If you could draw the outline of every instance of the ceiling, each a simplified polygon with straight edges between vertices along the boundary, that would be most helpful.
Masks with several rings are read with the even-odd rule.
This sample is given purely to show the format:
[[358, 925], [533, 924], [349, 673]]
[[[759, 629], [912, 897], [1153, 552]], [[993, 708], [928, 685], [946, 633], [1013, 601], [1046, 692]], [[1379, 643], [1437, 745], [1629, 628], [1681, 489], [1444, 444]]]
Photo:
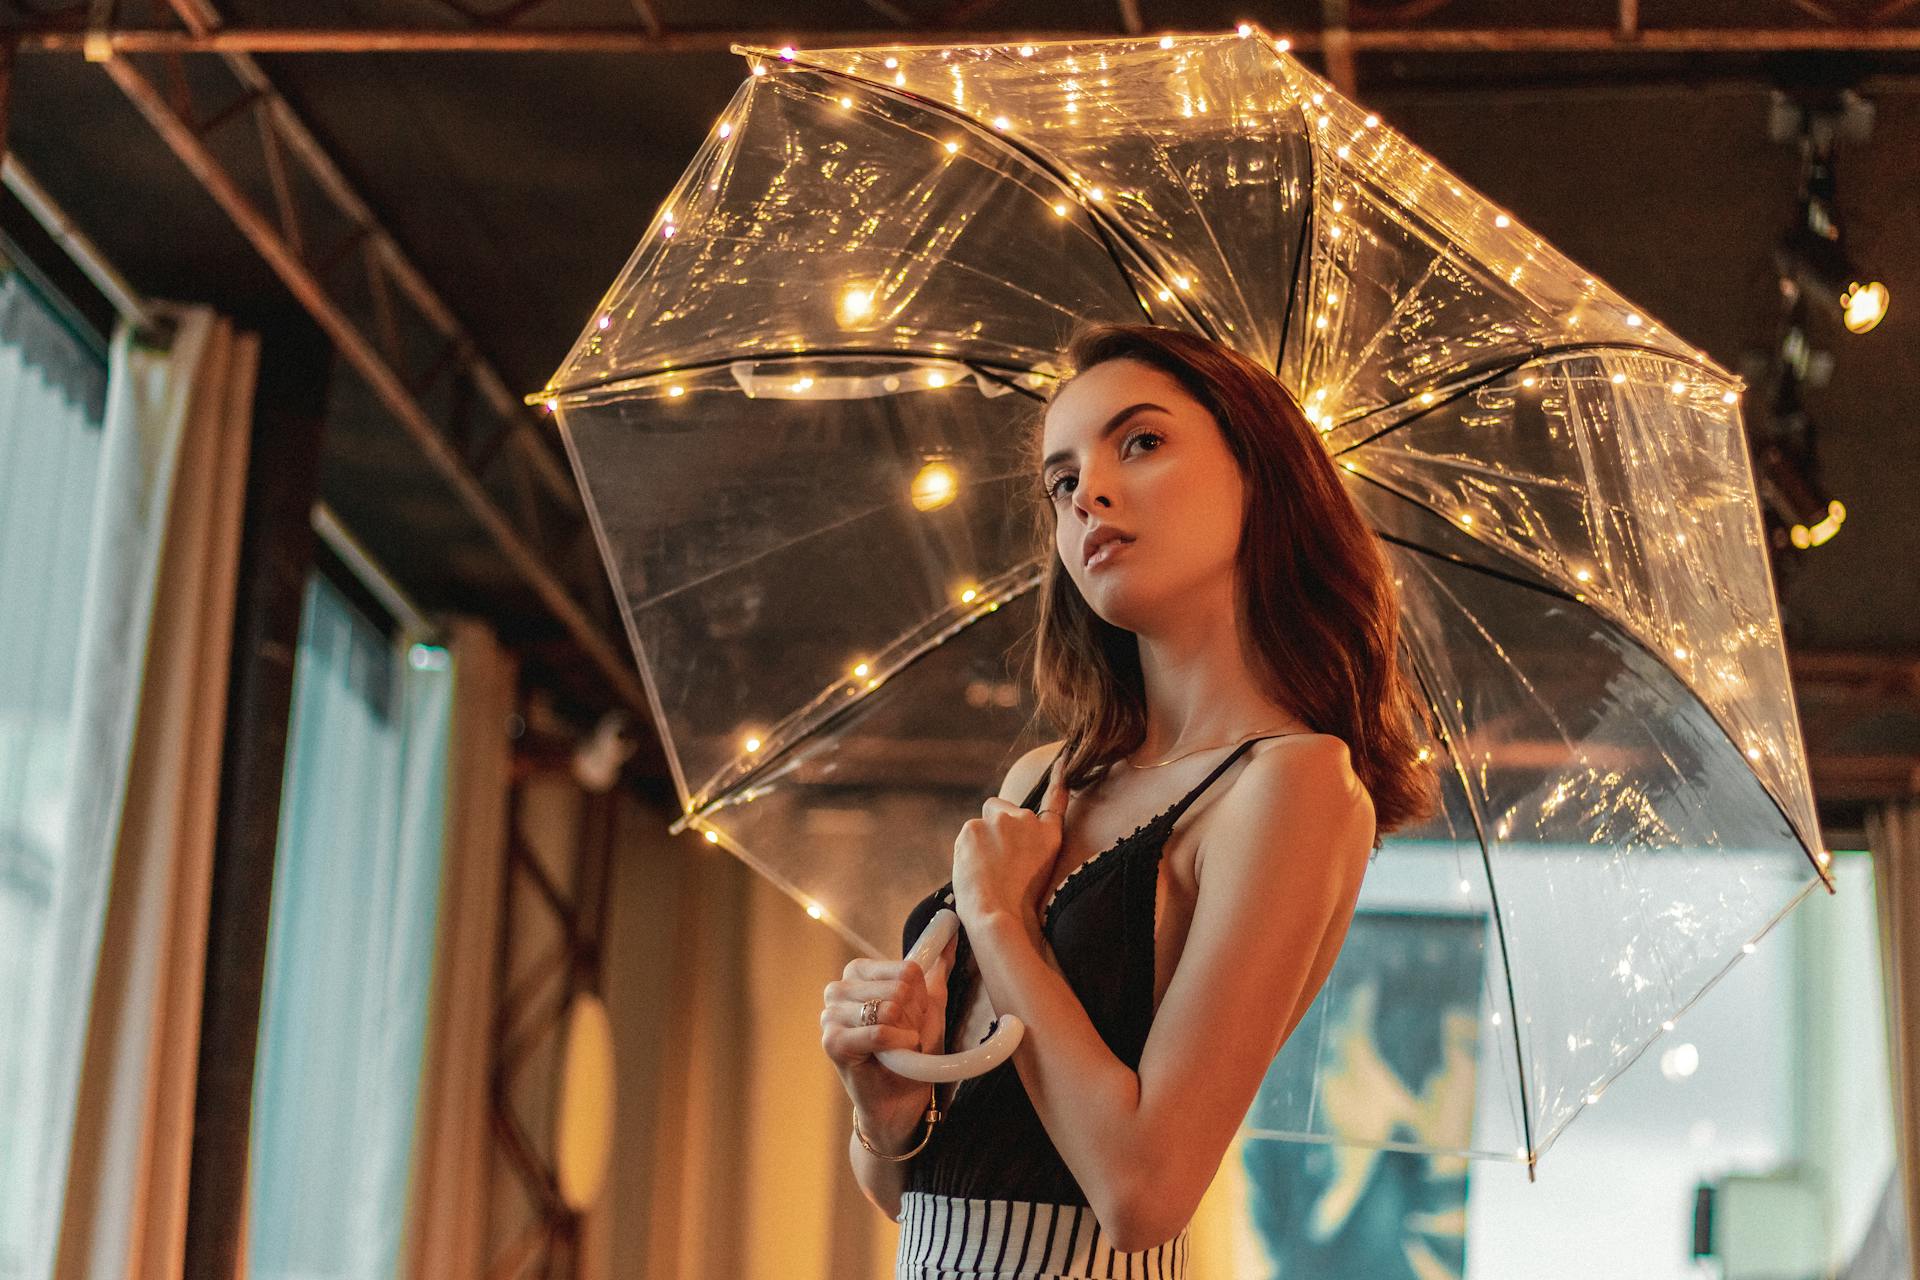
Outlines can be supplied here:
[[[750, 0], [252, 0], [120, 2], [122, 60], [164, 94], [185, 83], [199, 121], [233, 111], [204, 132], [207, 151], [264, 209], [274, 209], [274, 168], [248, 115], [237, 51], [285, 101], [512, 398], [540, 389], [747, 70], [728, 41], [822, 45], [889, 38], [908, 44], [1055, 33], [1226, 29], [1242, 19], [1295, 38], [1299, 55], [1666, 326], [1743, 373], [1773, 342], [1779, 307], [1771, 248], [1796, 209], [1797, 154], [1767, 134], [1772, 86], [1854, 85], [1876, 108], [1870, 136], [1840, 144], [1838, 214], [1855, 257], [1892, 291], [1888, 321], [1860, 337], [1828, 325], [1814, 336], [1836, 359], [1830, 384], [1806, 395], [1817, 429], [1818, 484], [1848, 508], [1844, 529], [1822, 548], [1781, 552], [1782, 610], [1828, 836], [1843, 844], [1869, 799], [1920, 791], [1920, 460], [1910, 420], [1920, 382], [1920, 5], [1792, 2], [1633, 4], [1448, 0], [1212, 3], [816, 0], [806, 5]], [[608, 673], [623, 651], [591, 540], [550, 541], [564, 515], [565, 461], [543, 418], [527, 410], [520, 427], [531, 453], [468, 440], [481, 499], [451, 480], [345, 361], [330, 403], [322, 497], [422, 606], [486, 613], [583, 707], [621, 698]], [[10, 0], [0, 21], [25, 39], [14, 65], [7, 131], [13, 154], [141, 294], [212, 303], [270, 333], [304, 308], [108, 68], [79, 51], [87, 6]], [[569, 629], [475, 511], [489, 499], [511, 518], [546, 526], [547, 542], [529, 538], [584, 609]], [[293, 165], [283, 164], [311, 258], [354, 228]], [[400, 45], [473, 36], [487, 51], [373, 49], [372, 32]], [[377, 330], [377, 301], [339, 283], [342, 305]], [[580, 628], [598, 628], [606, 647], [599, 666], [581, 655]], [[531, 460], [542, 451], [551, 492], [527, 498]], [[434, 393], [418, 399], [436, 422], [456, 411]], [[135, 52], [171, 33], [177, 53]]]

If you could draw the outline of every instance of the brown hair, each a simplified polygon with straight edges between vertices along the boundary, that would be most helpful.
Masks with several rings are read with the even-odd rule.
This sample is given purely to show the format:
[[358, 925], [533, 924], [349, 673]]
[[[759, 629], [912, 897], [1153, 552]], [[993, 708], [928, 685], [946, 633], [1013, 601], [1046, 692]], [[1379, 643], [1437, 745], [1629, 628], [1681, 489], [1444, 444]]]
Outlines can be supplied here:
[[[1434, 741], [1428, 712], [1398, 661], [1399, 606], [1386, 553], [1336, 474], [1332, 457], [1280, 379], [1235, 350], [1183, 331], [1150, 325], [1099, 325], [1076, 332], [1065, 353], [1075, 373], [1115, 359], [1133, 359], [1168, 374], [1212, 414], [1248, 486], [1246, 516], [1237, 553], [1237, 590], [1248, 649], [1265, 667], [1255, 671], [1273, 700], [1294, 710], [1313, 730], [1343, 739], [1355, 773], [1374, 802], [1377, 850], [1384, 834], [1428, 818], [1437, 808], [1436, 765], [1424, 759], [1421, 732]], [[1076, 789], [1098, 779], [1145, 739], [1146, 704], [1136, 636], [1096, 615], [1054, 554], [1046, 554], [1032, 661], [1039, 712], [1066, 735], [1065, 773]], [[1053, 513], [1042, 503], [1036, 526], [1040, 546], [1051, 548]], [[1043, 422], [1035, 421], [1031, 453], [1038, 458]]]

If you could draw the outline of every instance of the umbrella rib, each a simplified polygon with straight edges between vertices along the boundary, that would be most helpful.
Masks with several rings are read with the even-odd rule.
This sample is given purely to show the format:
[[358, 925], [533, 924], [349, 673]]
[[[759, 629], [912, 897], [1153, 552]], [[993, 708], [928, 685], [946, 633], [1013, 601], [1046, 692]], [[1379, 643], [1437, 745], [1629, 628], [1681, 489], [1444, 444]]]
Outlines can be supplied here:
[[[1581, 599], [1552, 584], [1530, 580], [1450, 553], [1374, 529], [1377, 538], [1428, 557], [1443, 560], [1457, 567], [1563, 600], [1597, 615], [1695, 697], [1698, 706], [1737, 753], [1742, 750], [1736, 737], [1715, 711], [1670, 664], [1662, 654], [1643, 641], [1633, 630], [1590, 599]], [[1807, 856], [1823, 883], [1827, 878], [1781, 799], [1764, 778], [1754, 773], [1755, 782], [1774, 805], [1786, 827]], [[1424, 502], [1379, 479], [1353, 471], [1348, 473], [1448, 523], [1443, 515]], [[1500, 549], [1462, 532], [1460, 535], [1507, 559]]]
[[[1149, 147], [1156, 165], [1172, 185], [1187, 197], [1189, 207], [1198, 217], [1210, 243], [1223, 266], [1228, 263], [1227, 254], [1221, 245], [1210, 220], [1200, 214], [1191, 189], [1170, 163], [1158, 139], [1149, 138]], [[1239, 300], [1242, 315], [1251, 318], [1253, 313], [1237, 277], [1229, 270], [1226, 274]], [[1125, 118], [1125, 113], [1119, 110], [1110, 99], [1095, 89], [1084, 91], [1095, 101], [1102, 104], [1116, 117]]]
[[1112, 243], [1116, 236], [1141, 265], [1142, 272], [1173, 300], [1174, 304], [1198, 332], [1215, 341], [1222, 341], [1211, 325], [1162, 279], [1145, 249], [1117, 217], [1110, 220], [1089, 202], [1083, 201], [1064, 173], [1043, 153], [1008, 134], [992, 130], [968, 114], [938, 100], [898, 87], [887, 85], [847, 71], [802, 60], [796, 63], [818, 74], [850, 81], [868, 90], [959, 121], [978, 136], [1014, 154], [1051, 179], [1074, 198], [1106, 244], [1108, 255], [1148, 321], [1153, 313]]
[[[1406, 426], [1483, 386], [1527, 365], [1544, 361], [1551, 357], [1586, 352], [1620, 352], [1652, 355], [1717, 376], [1721, 372], [1710, 364], [1676, 355], [1668, 349], [1652, 345], [1617, 341], [1593, 341], [1531, 344], [1527, 353], [1519, 356], [1505, 355], [1478, 365], [1471, 365], [1456, 376], [1468, 380], [1452, 391], [1370, 436], [1343, 446], [1333, 452], [1335, 456], [1369, 443], [1391, 432]], [[1340, 424], [1340, 429], [1411, 403], [1411, 397], [1406, 397], [1364, 412]]]
[[892, 358], [966, 365], [984, 372], [995, 370], [1012, 375], [1037, 372], [1030, 366], [982, 357], [939, 352], [915, 347], [810, 347], [760, 353], [744, 353], [673, 365], [660, 366], [638, 372], [610, 374], [600, 378], [549, 389], [530, 399], [541, 400], [557, 396], [580, 394], [652, 378], [703, 372], [728, 367], [743, 360], [758, 362], [787, 362], [811, 359], [844, 358]]
[[1286, 77], [1284, 58], [1276, 51], [1274, 55], [1276, 65], [1280, 70], [1283, 85], [1294, 102], [1304, 140], [1308, 168], [1304, 190], [1305, 216], [1301, 219], [1275, 358], [1274, 374], [1278, 377], [1284, 365], [1301, 278], [1308, 262], [1308, 247], [1318, 208], [1317, 187], [1321, 170], [1312, 130], [1307, 127], [1306, 114]]
[[[1534, 1159], [1526, 1060], [1512, 975], [1512, 959], [1506, 937], [1487, 837], [1464, 763], [1450, 741], [1442, 737], [1449, 758], [1460, 782], [1469, 817], [1473, 824], [1477, 843], [1481, 849], [1493, 920], [1503, 960], [1502, 973], [1508, 1000], [1508, 1011], [1514, 1043], [1521, 1101], [1520, 1113], [1530, 1181], [1534, 1178]], [[1436, 724], [1440, 723], [1436, 693], [1413, 646], [1405, 647], [1409, 668], [1431, 707], [1436, 710]]]
[[1345, 392], [1352, 384], [1366, 361], [1370, 359], [1382, 341], [1389, 336], [1390, 326], [1404, 314], [1406, 308], [1420, 295], [1442, 262], [1454, 260], [1449, 248], [1443, 247], [1431, 257], [1418, 279], [1398, 297], [1388, 315], [1378, 324], [1373, 335], [1353, 357], [1350, 370], [1335, 388], [1336, 394]]

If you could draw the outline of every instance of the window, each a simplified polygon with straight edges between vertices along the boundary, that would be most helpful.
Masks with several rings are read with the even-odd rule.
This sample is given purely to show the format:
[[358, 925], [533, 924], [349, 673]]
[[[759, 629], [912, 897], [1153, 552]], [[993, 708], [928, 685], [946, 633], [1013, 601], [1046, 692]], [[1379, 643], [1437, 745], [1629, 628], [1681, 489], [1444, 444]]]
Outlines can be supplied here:
[[392, 1276], [402, 1234], [439, 903], [446, 763], [452, 682], [446, 650], [391, 638], [324, 577], [309, 582], [296, 661], [292, 726], [282, 796], [252, 1120], [248, 1222], [249, 1274], [260, 1280]]
[[82, 636], [88, 624], [87, 592], [116, 589], [115, 565], [89, 565], [115, 549], [96, 547], [94, 516], [100, 472], [107, 366], [91, 338], [62, 323], [55, 307], [17, 272], [0, 263], [0, 1028], [0, 1220], [0, 1278], [43, 1276], [51, 1267], [88, 1007], [111, 858], [112, 824], [86, 820], [102, 796], [87, 780], [101, 765], [79, 723]]

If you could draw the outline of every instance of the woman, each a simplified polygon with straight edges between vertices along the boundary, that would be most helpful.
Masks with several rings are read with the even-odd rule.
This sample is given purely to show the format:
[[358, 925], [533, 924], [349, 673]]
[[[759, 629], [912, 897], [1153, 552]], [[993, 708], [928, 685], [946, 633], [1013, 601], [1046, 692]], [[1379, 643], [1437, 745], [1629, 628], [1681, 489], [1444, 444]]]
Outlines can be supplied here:
[[[1043, 522], [1054, 543], [1042, 586], [1035, 666], [1039, 713], [1068, 736], [1023, 756], [955, 841], [953, 880], [921, 901], [905, 923], [903, 953], [939, 907], [955, 909], [964, 929], [926, 974], [911, 962], [856, 959], [825, 992], [822, 1041], [855, 1105], [849, 1156], [868, 1198], [901, 1223], [898, 1277], [1182, 1275], [1187, 1226], [1276, 1053], [1322, 987], [1343, 942], [1366, 867], [1383, 834], [1428, 816], [1435, 805], [1432, 771], [1418, 756], [1426, 720], [1396, 661], [1397, 613], [1388, 564], [1311, 425], [1275, 376], [1232, 350], [1175, 329], [1108, 325], [1079, 334], [1068, 352], [1074, 372], [1049, 401], [1034, 448]], [[1019, 1016], [1029, 1031], [1010, 1060], [979, 1078], [936, 1088], [893, 1075], [871, 1055], [891, 1046], [938, 1052], [986, 1035], [990, 1011]]]

